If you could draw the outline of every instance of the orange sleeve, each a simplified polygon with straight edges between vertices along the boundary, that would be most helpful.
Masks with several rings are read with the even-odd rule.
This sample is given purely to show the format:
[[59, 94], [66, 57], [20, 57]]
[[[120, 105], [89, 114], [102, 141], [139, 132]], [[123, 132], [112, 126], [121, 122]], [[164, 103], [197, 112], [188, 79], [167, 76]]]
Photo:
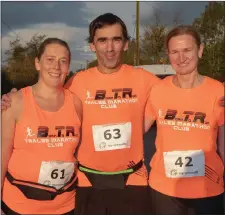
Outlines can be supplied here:
[[150, 119], [155, 119], [156, 116], [153, 109], [152, 102], [152, 97], [151, 92], [153, 88], [154, 84], [155, 85], [161, 81], [161, 79], [160, 79], [152, 73], [144, 70], [142, 69], [144, 81], [144, 87], [143, 85], [145, 92], [146, 100], [145, 113], [145, 117], [149, 118]]
[[162, 79], [160, 79], [152, 73], [147, 71], [143, 70], [144, 86], [145, 92], [147, 96], [148, 97], [153, 86], [161, 80]]
[[[220, 86], [217, 92], [216, 99], [214, 106], [214, 111], [216, 118], [218, 127], [219, 126], [224, 125], [224, 106], [223, 108], [220, 104], [220, 100], [224, 97], [224, 85], [221, 84], [221, 88]], [[217, 87], [219, 86], [214, 86]]]
[[80, 78], [80, 74], [78, 73], [76, 74], [74, 74], [67, 82], [64, 86], [64, 88], [68, 89], [69, 90], [73, 93], [80, 99], [81, 97], [81, 88], [83, 84], [82, 83], [82, 79]]
[[147, 101], [145, 108], [145, 117], [146, 117], [152, 120], [155, 120], [157, 116], [156, 111], [154, 108], [154, 98], [155, 90], [153, 86], [152, 90], [151, 90], [149, 95]]

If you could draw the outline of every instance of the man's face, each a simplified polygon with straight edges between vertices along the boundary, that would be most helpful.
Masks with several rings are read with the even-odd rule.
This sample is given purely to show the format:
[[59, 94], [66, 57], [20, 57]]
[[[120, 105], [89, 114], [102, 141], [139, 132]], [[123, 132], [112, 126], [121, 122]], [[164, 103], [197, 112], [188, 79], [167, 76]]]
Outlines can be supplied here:
[[108, 69], [115, 69], [121, 65], [122, 55], [122, 53], [128, 49], [128, 41], [123, 37], [122, 28], [120, 24], [116, 24], [112, 25], [108, 25], [96, 30], [93, 43], [89, 44], [92, 51], [96, 52], [96, 54], [98, 61], [98, 65], [101, 67]]

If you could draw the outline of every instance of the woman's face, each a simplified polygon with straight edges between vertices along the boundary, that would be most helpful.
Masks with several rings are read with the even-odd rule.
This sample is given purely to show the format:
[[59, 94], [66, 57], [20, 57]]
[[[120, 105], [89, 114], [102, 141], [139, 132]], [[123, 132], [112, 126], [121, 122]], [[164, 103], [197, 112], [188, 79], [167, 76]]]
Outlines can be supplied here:
[[198, 59], [202, 57], [203, 49], [203, 45], [200, 45], [200, 47], [197, 46], [196, 41], [192, 36], [188, 34], [184, 34], [184, 35], [175, 36], [170, 39], [168, 43], [168, 53], [171, 65], [176, 72], [176, 73], [180, 75], [184, 75], [189, 74], [195, 71], [197, 71]]
[[69, 69], [69, 65], [70, 61], [69, 56], [69, 52], [66, 47], [63, 46], [59, 44], [51, 44], [47, 45], [39, 61], [36, 57], [35, 62], [36, 69], [40, 72], [40, 73], [39, 81], [40, 79], [45, 82], [48, 86], [55, 87], [63, 86], [65, 79]]

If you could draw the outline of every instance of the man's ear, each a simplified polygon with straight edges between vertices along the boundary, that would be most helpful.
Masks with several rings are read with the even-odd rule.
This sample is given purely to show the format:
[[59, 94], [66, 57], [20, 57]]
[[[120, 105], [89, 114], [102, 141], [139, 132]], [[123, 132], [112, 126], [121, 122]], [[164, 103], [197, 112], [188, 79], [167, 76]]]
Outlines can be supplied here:
[[125, 42], [124, 49], [122, 50], [127, 51], [129, 46], [129, 41], [128, 40]]
[[90, 49], [94, 52], [96, 52], [96, 49], [94, 43], [90, 43]]

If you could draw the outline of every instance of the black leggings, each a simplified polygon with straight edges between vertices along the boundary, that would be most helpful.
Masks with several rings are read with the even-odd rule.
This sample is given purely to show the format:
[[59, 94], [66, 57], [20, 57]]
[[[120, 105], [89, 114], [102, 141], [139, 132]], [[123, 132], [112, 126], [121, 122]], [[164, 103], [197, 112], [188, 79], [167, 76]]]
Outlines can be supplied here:
[[150, 189], [150, 194], [154, 208], [153, 207], [154, 211], [153, 214], [162, 215], [190, 215], [188, 214], [201, 215], [224, 214], [224, 207], [223, 194], [216, 196], [204, 198], [190, 199], [178, 198], [166, 195], [159, 192], [151, 188]]
[[141, 215], [149, 215], [149, 209], [150, 205], [149, 198], [149, 191], [147, 186], [127, 186], [123, 189], [102, 189], [102, 190], [91, 187], [77, 187], [76, 191], [75, 206], [75, 213], [81, 215]]
[[[3, 212], [7, 215], [22, 215], [12, 210], [2, 201], [1, 202], [1, 208]], [[61, 215], [75, 215], [74, 210], [71, 211], [63, 214]]]

